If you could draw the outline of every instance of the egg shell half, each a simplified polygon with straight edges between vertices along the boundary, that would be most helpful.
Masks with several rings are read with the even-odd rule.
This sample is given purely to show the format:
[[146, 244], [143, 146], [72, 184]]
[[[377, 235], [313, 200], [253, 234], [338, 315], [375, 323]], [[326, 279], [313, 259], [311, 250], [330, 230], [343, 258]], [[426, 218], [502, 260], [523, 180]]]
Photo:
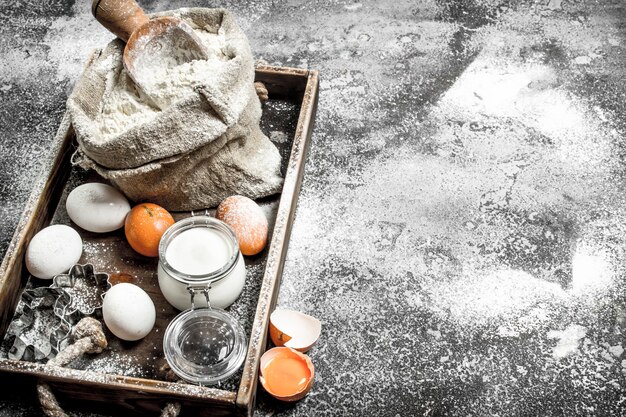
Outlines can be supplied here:
[[66, 202], [66, 209], [71, 220], [80, 227], [88, 231], [99, 233], [111, 232], [120, 228], [124, 225], [124, 221], [130, 210], [130, 205], [125, 196], [115, 188], [109, 185], [100, 183], [88, 183], [76, 187], [69, 195]]
[[104, 298], [102, 310], [104, 321], [108, 329], [116, 336], [121, 339], [129, 341], [135, 341], [141, 339], [150, 333], [155, 323], [156, 316], [156, 312], [154, 304], [148, 294], [142, 289], [134, 284], [126, 283], [120, 283], [115, 285], [107, 291]]
[[[289, 402], [298, 401], [307, 395], [311, 388], [314, 380], [314, 367], [308, 355], [306, 355], [294, 349], [286, 347], [275, 347], [265, 352], [260, 359], [260, 373], [259, 380], [261, 384], [268, 393], [279, 400]], [[303, 361], [307, 368], [310, 374], [305, 384], [302, 389], [289, 395], [278, 395], [272, 392], [267, 382], [267, 377], [268, 367], [272, 360], [279, 359], [282, 358], [289, 358]]]
[[308, 351], [317, 341], [321, 334], [321, 323], [318, 319], [303, 313], [297, 311], [284, 309], [276, 309], [271, 313], [270, 320], [269, 333], [273, 343], [278, 347], [283, 346], [289, 347], [304, 353]]
[[216, 218], [228, 224], [233, 230], [238, 240], [241, 253], [248, 256], [255, 255], [262, 251], [266, 245], [268, 237], [268, 221], [263, 211], [258, 204], [249, 198], [239, 195], [235, 195], [227, 198], [221, 202], [216, 211]]
[[79, 234], [71, 227], [64, 225], [53, 225], [45, 228], [40, 231], [32, 238], [26, 251], [25, 260], [26, 266], [30, 274], [38, 278], [45, 279], [51, 279], [56, 275], [67, 272], [72, 266], [78, 262], [82, 254], [82, 240]]

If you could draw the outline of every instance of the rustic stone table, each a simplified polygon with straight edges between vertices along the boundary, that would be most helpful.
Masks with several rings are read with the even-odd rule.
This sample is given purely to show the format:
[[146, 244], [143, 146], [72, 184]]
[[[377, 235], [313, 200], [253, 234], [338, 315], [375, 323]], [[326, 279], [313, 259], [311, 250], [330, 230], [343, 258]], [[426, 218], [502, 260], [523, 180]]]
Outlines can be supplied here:
[[[626, 416], [626, 282], [626, 55], [626, 8], [622, 1], [549, 0], [516, 2], [488, 0], [388, 1], [191, 1], [141, 1], [149, 11], [188, 6], [224, 6], [235, 12], [257, 56], [272, 64], [320, 69], [321, 91], [317, 122], [289, 251], [279, 304], [315, 315], [323, 321], [323, 337], [311, 353], [318, 374], [311, 395], [295, 405], [279, 405], [260, 392], [257, 414], [296, 416], [352, 415], [399, 416]], [[91, 50], [113, 38], [91, 18], [89, 1], [52, 0], [48, 1], [6, 1], [0, 4], [0, 253], [4, 254], [37, 172], [64, 111], [64, 102]], [[2, 381], [1, 416], [41, 416], [32, 393], [12, 392], [9, 381]]]

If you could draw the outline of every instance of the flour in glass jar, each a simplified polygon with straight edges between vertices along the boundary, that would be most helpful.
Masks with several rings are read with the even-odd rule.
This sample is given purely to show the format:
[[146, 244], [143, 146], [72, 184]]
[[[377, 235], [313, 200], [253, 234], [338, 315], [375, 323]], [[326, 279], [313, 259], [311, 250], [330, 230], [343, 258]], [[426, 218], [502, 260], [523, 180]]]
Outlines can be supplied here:
[[208, 228], [202, 227], [197, 227], [185, 231], [175, 237], [167, 247], [165, 256], [167, 261], [174, 269], [186, 274], [193, 275], [204, 275], [217, 270], [224, 266], [228, 261], [230, 257], [230, 252], [228, 244], [220, 234]]

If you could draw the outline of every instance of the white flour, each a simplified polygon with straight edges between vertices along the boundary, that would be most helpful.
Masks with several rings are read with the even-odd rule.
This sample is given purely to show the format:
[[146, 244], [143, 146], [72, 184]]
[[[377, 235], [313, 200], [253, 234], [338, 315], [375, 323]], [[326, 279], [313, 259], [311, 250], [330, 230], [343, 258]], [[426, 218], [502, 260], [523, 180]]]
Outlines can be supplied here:
[[188, 95], [197, 94], [197, 87], [213, 84], [211, 82], [223, 69], [220, 62], [229, 58], [223, 51], [226, 44], [225, 35], [220, 29], [217, 34], [201, 29], [193, 30], [208, 51], [209, 59], [205, 60], [196, 60], [177, 65], [177, 59], [185, 54], [185, 50], [181, 47], [174, 49], [175, 56], [158, 66], [156, 71], [152, 72], [135, 71], [143, 75], [142, 85], [147, 86], [149, 90], [149, 99], [135, 84], [126, 70], [123, 68], [115, 80], [111, 92], [104, 97], [100, 113], [97, 119], [99, 131], [104, 138], [114, 136], [150, 120], [161, 111]]
[[570, 325], [562, 331], [551, 330], [547, 333], [547, 337], [553, 339], [557, 339], [557, 344], [553, 349], [553, 357], [556, 359], [560, 359], [576, 352], [578, 349], [580, 342], [587, 334], [587, 330], [585, 327], [575, 324]]

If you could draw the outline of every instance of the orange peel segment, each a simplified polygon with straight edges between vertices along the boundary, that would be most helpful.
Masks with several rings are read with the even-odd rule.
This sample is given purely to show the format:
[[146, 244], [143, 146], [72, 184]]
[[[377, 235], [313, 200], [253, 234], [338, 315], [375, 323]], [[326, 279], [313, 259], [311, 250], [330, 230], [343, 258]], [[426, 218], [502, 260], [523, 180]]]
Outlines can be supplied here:
[[288, 402], [292, 402], [300, 400], [308, 394], [312, 386], [314, 378], [314, 366], [308, 356], [294, 349], [286, 347], [275, 347], [265, 352], [260, 359], [260, 372], [259, 379], [262, 386], [270, 395], [279, 400]]
[[314, 345], [321, 335], [321, 323], [318, 319], [303, 313], [296, 311], [284, 309], [277, 309], [273, 311], [270, 317], [269, 331], [270, 337], [275, 346], [279, 347], [283, 346], [292, 348], [304, 353], [308, 351]]

